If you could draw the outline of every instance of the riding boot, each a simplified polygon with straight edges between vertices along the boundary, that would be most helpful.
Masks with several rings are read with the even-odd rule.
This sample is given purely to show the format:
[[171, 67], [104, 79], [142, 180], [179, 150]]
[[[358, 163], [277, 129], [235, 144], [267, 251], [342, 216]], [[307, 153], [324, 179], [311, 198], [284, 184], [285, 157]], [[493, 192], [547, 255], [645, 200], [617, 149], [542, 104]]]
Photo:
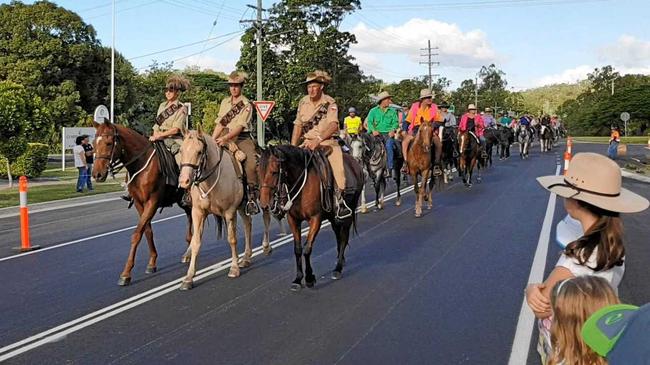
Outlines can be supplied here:
[[336, 189], [335, 198], [337, 207], [336, 216], [337, 219], [344, 219], [349, 218], [352, 214], [353, 213], [345, 201], [343, 197], [343, 193], [340, 189]]
[[260, 208], [257, 202], [257, 187], [254, 185], [248, 185], [247, 194], [248, 200], [245, 207], [245, 214], [249, 216], [255, 215], [260, 212]]

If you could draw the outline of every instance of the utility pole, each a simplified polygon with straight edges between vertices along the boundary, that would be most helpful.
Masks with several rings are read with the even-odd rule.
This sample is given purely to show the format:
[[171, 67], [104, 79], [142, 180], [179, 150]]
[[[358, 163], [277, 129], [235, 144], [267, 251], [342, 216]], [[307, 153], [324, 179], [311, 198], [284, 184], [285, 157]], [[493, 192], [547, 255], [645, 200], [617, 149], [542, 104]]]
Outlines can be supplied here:
[[115, 0], [112, 0], [112, 35], [111, 58], [111, 63], [110, 96], [110, 113], [109, 117], [112, 123], [116, 123], [117, 121], [114, 115], [115, 84], [115, 33], [116, 23]]
[[422, 54], [421, 56], [423, 57], [427, 57], [428, 59], [427, 61], [419, 62], [420, 64], [424, 64], [428, 65], [428, 81], [429, 89], [432, 89], [432, 77], [435, 76], [440, 76], [438, 75], [433, 75], [432, 72], [432, 66], [435, 65], [441, 65], [439, 64], [441, 63], [432, 61], [432, 57], [434, 56], [438, 56], [440, 54], [436, 53], [432, 53], [432, 51], [440, 49], [437, 47], [432, 48], [431, 46], [431, 42], [432, 41], [428, 40], [428, 47], [426, 48], [422, 48], [421, 51], [426, 51], [426, 54]]
[[[257, 0], [257, 6], [247, 5], [247, 6], [256, 10], [257, 14], [256, 20], [241, 20], [240, 23], [253, 23], [256, 30], [257, 55], [256, 66], [256, 101], [263, 101], [262, 86], [262, 44], [263, 40], [262, 29], [262, 24], [264, 20], [261, 13], [265, 10], [262, 6], [262, 0]], [[257, 114], [257, 139], [259, 147], [265, 147], [265, 131], [264, 124], [260, 116]]]
[[474, 104], [477, 109], [478, 107], [478, 75], [477, 73], [475, 80], [475, 102]]

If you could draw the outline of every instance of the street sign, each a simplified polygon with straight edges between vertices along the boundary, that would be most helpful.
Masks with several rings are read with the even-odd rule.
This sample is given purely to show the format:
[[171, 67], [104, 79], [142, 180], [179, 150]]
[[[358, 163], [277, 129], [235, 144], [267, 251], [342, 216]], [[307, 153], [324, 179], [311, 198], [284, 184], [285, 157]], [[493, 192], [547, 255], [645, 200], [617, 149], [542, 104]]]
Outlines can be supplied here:
[[[65, 171], [65, 154], [66, 150], [71, 149], [76, 145], [76, 137], [83, 135], [88, 135], [90, 143], [93, 143], [95, 138], [96, 130], [94, 127], [62, 127], [62, 148], [61, 155], [62, 167], [62, 171]], [[104, 122], [103, 116], [99, 124]]]
[[620, 119], [624, 122], [625, 122], [629, 121], [630, 117], [630, 114], [627, 112], [622, 112], [620, 115]]
[[449, 112], [452, 114], [456, 113], [455, 112], [455, 107], [453, 104], [449, 106], [448, 111]]
[[105, 120], [110, 120], [110, 115], [109, 111], [106, 106], [102, 105], [100, 105], [95, 109], [93, 119], [96, 123], [100, 123], [100, 124], [105, 122]]
[[253, 101], [254, 104], [259, 116], [262, 120], [262, 121], [266, 121], [269, 115], [275, 104], [275, 101]]

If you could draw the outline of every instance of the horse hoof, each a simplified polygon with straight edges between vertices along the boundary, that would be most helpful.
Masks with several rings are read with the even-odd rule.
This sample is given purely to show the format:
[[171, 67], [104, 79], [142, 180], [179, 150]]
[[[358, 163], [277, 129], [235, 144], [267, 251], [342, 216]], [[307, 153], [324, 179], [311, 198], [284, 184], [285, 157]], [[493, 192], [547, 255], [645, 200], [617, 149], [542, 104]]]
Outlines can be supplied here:
[[193, 287], [193, 282], [192, 280], [186, 281], [188, 280], [183, 280], [180, 287], [180, 290], [183, 291], [191, 290]]
[[252, 264], [251, 260], [249, 259], [242, 259], [238, 264], [239, 268], [246, 268], [251, 266]]
[[181, 257], [181, 261], [179, 262], [184, 263], [189, 263], [191, 259], [189, 258], [191, 257], [183, 256]]
[[229, 271], [228, 276], [230, 278], [236, 278], [240, 276], [240, 272], [239, 267], [238, 267], [234, 266], [236, 267], [231, 267]]
[[265, 246], [264, 245], [263, 252], [265, 256], [269, 256], [271, 255], [273, 250], [271, 246], [269, 245]]
[[155, 266], [147, 266], [145, 273], [147, 274], [151, 274], [157, 272], [157, 267]]
[[331, 277], [334, 280], [338, 280], [342, 277], [342, 273], [338, 271], [333, 271]]
[[365, 208], [361, 208], [360, 212], [363, 214], [364, 214], [368, 213], [368, 209], [364, 207]]
[[314, 280], [310, 282], [311, 281], [306, 281], [305, 285], [306, 285], [307, 288], [313, 288], [315, 286], [316, 282], [315, 278]]
[[398, 199], [395, 204], [397, 205], [395, 206], [401, 206], [401, 199]]
[[300, 291], [302, 288], [302, 284], [292, 283], [290, 289], [291, 291], [296, 292]]
[[118, 285], [121, 286], [126, 286], [130, 285], [132, 279], [130, 278], [132, 277], [120, 277], [118, 281]]
[[481, 183], [482, 182], [482, 178], [477, 178], [477, 183]]

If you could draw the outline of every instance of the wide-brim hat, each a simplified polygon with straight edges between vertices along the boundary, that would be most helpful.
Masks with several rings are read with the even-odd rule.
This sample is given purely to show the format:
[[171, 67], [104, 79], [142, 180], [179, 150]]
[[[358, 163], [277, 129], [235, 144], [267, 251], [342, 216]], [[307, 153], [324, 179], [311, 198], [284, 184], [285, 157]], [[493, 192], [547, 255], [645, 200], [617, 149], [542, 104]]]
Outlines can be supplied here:
[[488, 107], [483, 111], [488, 112], [492, 112], [492, 109], [489, 107]]
[[622, 187], [622, 179], [619, 166], [612, 160], [602, 155], [595, 153], [579, 153], [574, 156], [569, 165], [566, 175], [557, 175], [537, 177], [538, 182], [546, 189], [562, 197], [576, 199], [590, 204], [605, 210], [621, 213], [630, 213], [639, 212], [647, 209], [650, 204], [647, 199]]
[[419, 99], [421, 100], [427, 98], [432, 98], [434, 97], [434, 93], [429, 89], [421, 89], [420, 91], [420, 95]]
[[327, 72], [319, 70], [317, 70], [307, 74], [306, 79], [303, 83], [304, 84], [308, 84], [312, 82], [316, 82], [325, 85], [329, 84], [331, 82], [331, 78]]
[[386, 91], [382, 91], [377, 95], [378, 101], [377, 99], [377, 103], [380, 103], [382, 100], [393, 97]]
[[167, 80], [165, 86], [166, 89], [169, 89], [183, 92], [189, 89], [190, 84], [188, 80], [183, 77], [179, 75], [171, 75]]
[[467, 110], [477, 110], [476, 106], [473, 104], [469, 104], [467, 108]]
[[228, 84], [244, 84], [248, 76], [245, 72], [235, 71], [233, 71], [228, 77]]

